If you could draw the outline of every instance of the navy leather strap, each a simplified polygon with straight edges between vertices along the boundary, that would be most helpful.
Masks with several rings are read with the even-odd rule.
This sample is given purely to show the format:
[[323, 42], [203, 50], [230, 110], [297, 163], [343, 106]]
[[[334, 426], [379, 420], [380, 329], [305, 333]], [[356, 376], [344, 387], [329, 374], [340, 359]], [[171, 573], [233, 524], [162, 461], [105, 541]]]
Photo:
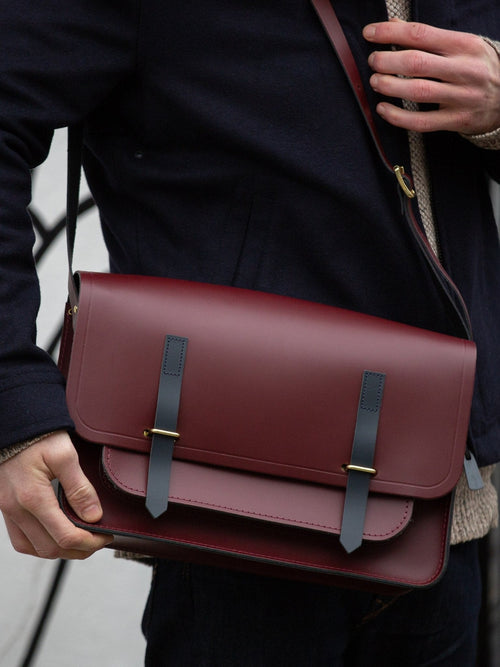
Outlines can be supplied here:
[[168, 506], [168, 495], [172, 461], [175, 442], [178, 437], [177, 430], [177, 424], [186, 351], [188, 338], [166, 335], [159, 385], [157, 405], [154, 427], [148, 431], [152, 438], [146, 497], [146, 508], [155, 519], [165, 512]]
[[372, 476], [376, 472], [373, 468], [374, 457], [386, 374], [365, 370], [363, 376], [350, 464], [347, 465], [348, 477], [340, 538], [340, 542], [349, 554], [360, 546], [362, 541], [370, 481]]

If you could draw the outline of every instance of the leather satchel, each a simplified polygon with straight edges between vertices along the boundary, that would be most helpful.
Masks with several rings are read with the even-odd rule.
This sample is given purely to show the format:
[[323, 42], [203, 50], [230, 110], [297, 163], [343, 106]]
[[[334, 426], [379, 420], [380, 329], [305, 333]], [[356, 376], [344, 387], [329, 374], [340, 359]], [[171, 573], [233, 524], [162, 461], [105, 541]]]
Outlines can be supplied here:
[[[380, 585], [404, 588], [432, 586], [446, 569], [453, 491], [463, 469], [475, 367], [475, 347], [468, 335], [467, 315], [459, 294], [430, 249], [411, 211], [411, 182], [401, 168], [396, 168], [407, 220], [444, 293], [445, 301], [464, 327], [464, 338], [449, 336], [321, 304], [238, 288], [151, 277], [81, 273], [71, 280], [59, 365], [67, 377], [67, 402], [76, 427], [74, 439], [83, 469], [99, 493], [105, 515], [98, 524], [85, 524], [73, 511], [61, 491], [63, 511], [80, 527], [114, 535], [114, 549], [331, 584]], [[364, 114], [368, 107], [359, 88], [359, 76], [329, 1], [312, 0], [347, 70]], [[68, 187], [68, 241], [71, 266], [77, 212], [80, 138], [73, 134]], [[370, 114], [370, 132], [376, 133]]]

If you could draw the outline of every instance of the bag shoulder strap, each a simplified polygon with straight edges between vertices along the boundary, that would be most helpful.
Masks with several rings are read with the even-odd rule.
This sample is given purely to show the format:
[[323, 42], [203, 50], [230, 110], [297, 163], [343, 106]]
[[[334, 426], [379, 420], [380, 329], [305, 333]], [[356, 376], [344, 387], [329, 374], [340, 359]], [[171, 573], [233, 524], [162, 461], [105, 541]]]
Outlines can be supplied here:
[[346, 75], [367, 127], [383, 164], [387, 170], [395, 175], [399, 186], [398, 192], [400, 197], [403, 214], [412, 233], [438, 283], [447, 297], [447, 303], [451, 305], [453, 313], [457, 316], [464, 337], [472, 340], [472, 328], [467, 308], [459, 290], [442, 265], [431, 246], [423, 229], [418, 222], [413, 209], [412, 202], [416, 195], [412, 181], [402, 165], [392, 165], [383, 148], [361, 78], [359, 70], [341, 25], [337, 17], [330, 0], [310, 0]]
[[68, 279], [68, 298], [72, 309], [76, 312], [78, 301], [78, 291], [73, 270], [73, 265], [74, 249], [76, 237], [76, 229], [79, 210], [79, 200], [81, 176], [81, 171], [83, 144], [83, 125], [79, 124], [68, 128], [68, 148], [67, 171], [66, 214], [66, 240], [69, 272]]
[[[336, 54], [351, 87], [379, 155], [383, 163], [388, 170], [395, 173], [396, 167], [393, 167], [385, 152], [377, 130], [358, 67], [351, 50], [341, 25], [329, 0], [311, 0], [312, 4]], [[403, 181], [406, 195], [412, 198], [416, 196], [411, 183]]]

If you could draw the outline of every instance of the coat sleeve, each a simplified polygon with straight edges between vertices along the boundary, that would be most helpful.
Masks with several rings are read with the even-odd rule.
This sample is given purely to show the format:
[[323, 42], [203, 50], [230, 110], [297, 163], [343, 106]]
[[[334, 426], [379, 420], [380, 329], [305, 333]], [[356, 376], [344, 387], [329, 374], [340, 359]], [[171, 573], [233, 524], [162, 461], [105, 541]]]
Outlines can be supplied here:
[[31, 171], [46, 159], [54, 129], [79, 122], [99, 106], [112, 91], [134, 73], [139, 0], [45, 0], [41, 2], [0, 0], [0, 42], [3, 46], [0, 67], [0, 448], [61, 428], [72, 427], [65, 403], [63, 380], [53, 362], [36, 344], [36, 320], [39, 304], [39, 286], [33, 259], [34, 234], [27, 209], [31, 196]]

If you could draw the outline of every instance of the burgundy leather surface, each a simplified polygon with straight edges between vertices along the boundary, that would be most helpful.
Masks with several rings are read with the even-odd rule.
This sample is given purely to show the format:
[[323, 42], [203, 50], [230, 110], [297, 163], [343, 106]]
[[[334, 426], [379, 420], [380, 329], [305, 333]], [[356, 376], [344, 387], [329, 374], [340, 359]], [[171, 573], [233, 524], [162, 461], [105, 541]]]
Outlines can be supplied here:
[[397, 538], [382, 542], [364, 542], [360, 549], [349, 555], [341, 548], [337, 536], [324, 533], [229, 516], [223, 513], [173, 504], [164, 516], [156, 520], [149, 516], [141, 499], [119, 493], [103, 477], [100, 471], [100, 448], [81, 442], [78, 446], [82, 467], [98, 490], [104, 509], [103, 519], [96, 525], [85, 524], [72, 511], [65, 498], [61, 499], [63, 509], [75, 523], [91, 530], [116, 534], [114, 547], [171, 558], [259, 572], [263, 574], [318, 581], [327, 584], [339, 584], [345, 576], [356, 582], [366, 581], [406, 587], [426, 587], [436, 582], [444, 570], [447, 558], [450, 496], [431, 501], [421, 500], [415, 502], [413, 520]]
[[166, 334], [189, 337], [178, 425], [179, 436], [174, 453], [175, 458], [344, 488], [347, 479], [341, 465], [349, 462], [362, 374], [365, 369], [387, 374], [375, 458], [377, 473], [371, 484], [371, 491], [430, 499], [446, 494], [453, 488], [461, 474], [474, 376], [475, 346], [470, 342], [310, 302], [240, 289], [145, 277], [82, 274], [78, 315], [68, 378], [68, 403], [79, 434], [90, 441], [139, 452], [147, 452], [150, 444], [142, 432], [153, 424], [163, 342]]
[[[272, 523], [300, 527], [304, 529], [336, 534], [340, 534], [345, 493], [343, 489], [281, 478], [270, 477], [183, 461], [174, 461], [172, 467], [169, 502]], [[411, 499], [385, 495], [373, 494], [368, 504], [363, 539], [378, 541], [391, 539], [406, 528], [412, 516], [413, 503]], [[148, 455], [105, 447], [102, 458], [103, 472], [115, 487], [124, 493], [144, 498], [146, 489], [148, 466]]]
[[[115, 547], [267, 573], [337, 583], [341, 577], [400, 586], [429, 586], [439, 578], [446, 564], [450, 495], [462, 468], [474, 374], [475, 348], [473, 343], [321, 305], [245, 290], [154, 278], [82, 274], [75, 338], [65, 333], [60, 366], [64, 368], [70, 354], [67, 399], [79, 436], [77, 444], [83, 468], [98, 490], [105, 512], [100, 524], [87, 527], [116, 535]], [[146, 511], [143, 500], [149, 443], [142, 432], [153, 424], [164, 339], [167, 334], [189, 337], [182, 393], [169, 511], [156, 521]], [[363, 370], [383, 372], [386, 378], [375, 460], [377, 474], [372, 480], [363, 546], [348, 556], [338, 541], [346, 475], [341, 467], [350, 457]], [[82, 525], [62, 498], [62, 504], [71, 519]]]

